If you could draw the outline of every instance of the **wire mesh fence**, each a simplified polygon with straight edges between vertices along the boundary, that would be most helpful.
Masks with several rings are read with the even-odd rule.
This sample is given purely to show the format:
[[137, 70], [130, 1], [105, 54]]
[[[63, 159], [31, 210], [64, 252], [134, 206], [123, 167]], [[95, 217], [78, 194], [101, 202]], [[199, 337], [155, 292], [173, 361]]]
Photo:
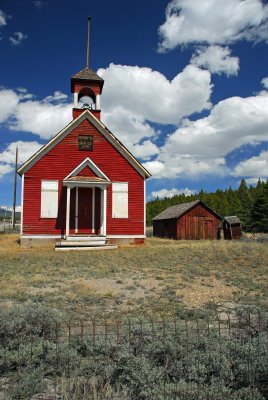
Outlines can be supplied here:
[[80, 320], [75, 318], [67, 321], [54, 312], [37, 307], [27, 311], [2, 314], [0, 325], [0, 372], [0, 399], [81, 400], [88, 399], [101, 400], [106, 399], [135, 400], [208, 399], [255, 400], [268, 399], [268, 319], [266, 313], [250, 309], [222, 311], [212, 317], [183, 319], [177, 316], [167, 318], [154, 316], [129, 316], [111, 320], [108, 316], [95, 317], [90, 320]]

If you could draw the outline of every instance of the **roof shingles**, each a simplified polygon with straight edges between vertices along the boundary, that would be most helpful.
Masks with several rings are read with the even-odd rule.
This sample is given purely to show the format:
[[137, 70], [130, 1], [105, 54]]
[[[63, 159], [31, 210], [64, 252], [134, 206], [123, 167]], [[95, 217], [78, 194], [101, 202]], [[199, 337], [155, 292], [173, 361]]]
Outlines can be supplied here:
[[84, 80], [97, 81], [104, 82], [104, 80], [93, 71], [90, 67], [87, 67], [82, 70], [78, 72], [74, 75], [73, 75], [71, 79], [79, 79]]
[[151, 220], [157, 220], [170, 219], [177, 218], [184, 214], [185, 212], [189, 210], [201, 201], [197, 200], [196, 201], [172, 206], [169, 207], [161, 213], [159, 214]]

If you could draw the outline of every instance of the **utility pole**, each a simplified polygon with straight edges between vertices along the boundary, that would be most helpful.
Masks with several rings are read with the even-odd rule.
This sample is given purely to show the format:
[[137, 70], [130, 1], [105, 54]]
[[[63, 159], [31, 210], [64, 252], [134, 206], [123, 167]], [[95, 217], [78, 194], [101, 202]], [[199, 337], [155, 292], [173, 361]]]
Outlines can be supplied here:
[[16, 217], [16, 199], [17, 181], [17, 176], [18, 158], [18, 147], [16, 147], [15, 163], [14, 178], [14, 187], [13, 204], [13, 230], [15, 229]]

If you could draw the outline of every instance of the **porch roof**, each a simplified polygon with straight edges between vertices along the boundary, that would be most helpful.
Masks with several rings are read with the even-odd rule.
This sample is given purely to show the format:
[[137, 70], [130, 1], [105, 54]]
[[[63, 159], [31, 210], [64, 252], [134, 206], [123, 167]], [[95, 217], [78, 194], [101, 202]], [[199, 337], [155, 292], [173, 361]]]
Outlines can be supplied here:
[[77, 176], [72, 176], [63, 180], [63, 184], [66, 185], [70, 184], [71, 185], [76, 186], [85, 185], [89, 186], [106, 185], [111, 183], [110, 181], [104, 178], [99, 177]]

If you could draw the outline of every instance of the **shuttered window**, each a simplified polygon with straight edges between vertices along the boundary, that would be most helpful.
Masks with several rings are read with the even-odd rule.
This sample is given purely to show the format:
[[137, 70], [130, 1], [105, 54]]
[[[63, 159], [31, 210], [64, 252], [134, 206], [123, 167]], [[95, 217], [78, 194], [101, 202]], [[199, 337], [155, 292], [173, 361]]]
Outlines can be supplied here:
[[58, 181], [53, 181], [43, 180], [41, 184], [41, 218], [57, 218], [58, 210]]
[[112, 186], [112, 217], [115, 218], [128, 218], [128, 183], [113, 183]]

